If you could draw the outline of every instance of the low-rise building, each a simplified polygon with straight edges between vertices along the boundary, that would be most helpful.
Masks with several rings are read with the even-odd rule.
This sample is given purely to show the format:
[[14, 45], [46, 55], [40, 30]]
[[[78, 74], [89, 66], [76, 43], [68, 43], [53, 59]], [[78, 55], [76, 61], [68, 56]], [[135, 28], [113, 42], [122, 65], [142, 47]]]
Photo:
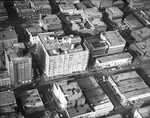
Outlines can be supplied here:
[[139, 29], [145, 27], [131, 14], [127, 16], [124, 20], [124, 21], [128, 27], [132, 30], [134, 30]]
[[150, 116], [149, 112], [150, 114], [150, 106], [144, 106], [146, 107], [139, 108], [135, 110], [133, 117], [136, 118], [149, 118]]
[[136, 71], [129, 71], [131, 72], [127, 72], [113, 75], [108, 77], [108, 81], [109, 81], [113, 88], [120, 97], [122, 101], [120, 102], [124, 105], [125, 104], [126, 106], [126, 102], [129, 101], [134, 104], [134, 105], [138, 103], [138, 102], [150, 97], [150, 89], [146, 83], [144, 81], [139, 75]]
[[24, 9], [20, 8], [21, 9], [17, 8], [17, 12], [18, 16], [22, 18], [22, 19], [29, 20], [37, 20], [41, 17], [40, 16], [33, 8], [28, 9]]
[[89, 18], [102, 18], [102, 13], [100, 12], [99, 11], [96, 7], [91, 7], [93, 8], [88, 8], [84, 9], [84, 14], [85, 14], [83, 18], [85, 17], [86, 19], [86, 17]]
[[129, 3], [129, 7], [133, 9], [142, 9], [144, 7], [149, 7], [150, 5], [150, 1], [148, 0], [142, 0], [144, 1], [138, 0], [130, 0]]
[[103, 118], [122, 118], [124, 117], [120, 114], [115, 114], [117, 115], [113, 115], [105, 117]]
[[72, 15], [77, 13], [78, 11], [76, 7], [75, 8], [74, 4], [60, 4], [59, 7], [61, 12], [63, 13]]
[[0, 71], [0, 86], [7, 86], [11, 85], [10, 80], [10, 78], [7, 71]]
[[86, 118], [91, 117], [92, 110], [91, 109], [89, 105], [87, 104], [86, 104], [79, 106], [75, 107], [67, 108], [67, 114], [69, 118]]
[[18, 38], [16, 33], [14, 29], [9, 29], [11, 30], [5, 30], [0, 32], [0, 50], [3, 50], [4, 48], [8, 48], [12, 46], [13, 44], [17, 44], [18, 42]]
[[131, 32], [131, 35], [135, 40], [137, 42], [143, 41], [149, 38], [150, 38], [150, 34], [149, 31], [150, 33], [150, 28], [145, 27], [140, 29], [134, 30]]
[[60, 102], [60, 104], [64, 109], [67, 108], [84, 105], [85, 104], [85, 100], [86, 100], [82, 92], [82, 91], [77, 82], [71, 82], [63, 81], [61, 82], [55, 83], [53, 86], [53, 92], [56, 97]]
[[138, 42], [131, 44], [130, 48], [132, 49], [130, 50], [136, 51], [134, 52], [138, 55], [137, 56], [144, 60], [146, 59], [150, 59], [150, 39], [147, 39], [147, 40], [139, 42]]
[[107, 25], [99, 18], [89, 18], [89, 20], [94, 27], [95, 29], [94, 30], [94, 34], [100, 34], [101, 32], [105, 32], [107, 28]]
[[21, 102], [22, 102], [23, 109], [26, 115], [27, 115], [40, 112], [43, 111], [45, 111], [45, 108], [41, 98], [37, 89], [31, 89], [33, 90], [29, 90], [19, 93], [18, 97], [21, 98]]
[[55, 0], [57, 4], [58, 3], [61, 4], [65, 3], [69, 4], [67, 3], [80, 3], [80, 0]]
[[118, 54], [110, 55], [102, 57], [96, 58], [95, 65], [95, 67], [102, 68], [100, 69], [109, 68], [116, 67], [124, 65], [131, 64], [133, 56], [132, 58], [132, 55], [129, 53], [120, 53], [122, 54]]
[[[67, 20], [71, 23], [71, 26], [69, 26], [70, 29], [73, 33], [85, 35], [83, 34], [93, 34], [94, 35], [95, 28], [92, 24], [88, 19], [83, 19], [82, 16], [77, 17], [76, 19], [72, 19], [73, 17], [72, 15], [72, 18], [67, 16]], [[73, 20], [70, 20], [71, 19]]]
[[81, 88], [87, 100], [87, 104], [88, 102], [89, 104], [93, 110], [92, 116], [90, 117], [95, 118], [106, 115], [111, 111], [112, 111], [114, 106], [113, 105], [109, 99], [108, 97], [103, 90], [99, 85], [96, 80], [97, 79], [92, 76], [88, 77], [79, 79], [76, 79], [77, 82]]
[[23, 9], [30, 9], [31, 7], [31, 6], [30, 2], [26, 1], [15, 1], [14, 5], [16, 8]]
[[124, 38], [116, 31], [106, 31], [108, 32], [103, 32], [100, 34], [100, 38], [107, 41], [107, 42], [109, 46], [108, 53], [107, 52], [108, 56], [110, 54], [121, 53], [123, 51], [126, 44], [126, 42]]
[[38, 34], [44, 32], [38, 22], [33, 22], [35, 23], [28, 24], [24, 24], [22, 25], [23, 27], [27, 32], [30, 38], [31, 39], [29, 39], [32, 44], [36, 44], [38, 41], [38, 37], [37, 39]]
[[7, 20], [8, 20], [8, 15], [4, 6], [3, 3], [0, 3], [0, 22]]
[[47, 0], [45, 1], [36, 1], [30, 2], [33, 4], [33, 8], [40, 14], [43, 16], [44, 15], [50, 15], [52, 10], [51, 6], [49, 5], [49, 1]]
[[120, 23], [122, 21], [123, 13], [118, 7], [108, 7], [108, 9], [107, 7], [105, 11], [108, 15], [108, 18], [112, 21], [118, 23]]
[[113, 0], [89, 0], [99, 9], [103, 9], [109, 7], [111, 7], [113, 3]]
[[16, 112], [15, 109], [15, 107], [17, 107], [16, 101], [13, 91], [9, 91], [11, 90], [8, 91], [0, 92], [0, 97], [1, 95], [0, 100], [0, 109], [1, 113], [9, 113]]
[[96, 36], [85, 37], [84, 40], [85, 44], [89, 50], [90, 51], [90, 55], [93, 57], [97, 57], [106, 55], [108, 50], [108, 44], [106, 40], [102, 40], [99, 35], [94, 35]]
[[52, 15], [48, 15], [40, 20], [40, 24], [43, 28], [43, 29], [47, 31], [51, 31], [59, 29], [63, 28], [62, 27], [62, 25], [60, 19], [54, 14]]

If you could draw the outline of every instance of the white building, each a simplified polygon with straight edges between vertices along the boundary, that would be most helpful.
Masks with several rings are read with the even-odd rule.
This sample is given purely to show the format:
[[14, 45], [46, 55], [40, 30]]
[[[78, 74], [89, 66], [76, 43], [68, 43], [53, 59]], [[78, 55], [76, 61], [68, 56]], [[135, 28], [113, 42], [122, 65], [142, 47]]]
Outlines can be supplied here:
[[74, 4], [60, 4], [59, 7], [61, 12], [67, 14], [71, 15], [78, 14], [84, 13], [83, 12], [83, 10], [82, 9], [78, 9], [78, 11]]
[[45, 33], [42, 33], [38, 35], [39, 39], [37, 46], [37, 54], [40, 60], [41, 65], [43, 69], [47, 76], [53, 77], [54, 76], [70, 74], [74, 72], [85, 71], [86, 68], [88, 63], [89, 55], [89, 51], [85, 45], [81, 45], [81, 38], [77, 36], [69, 35], [71, 36], [64, 36], [60, 39], [57, 38], [55, 33], [53, 32], [49, 32]]
[[110, 111], [112, 111], [114, 107], [113, 105], [106, 94], [104, 92], [97, 82], [95, 78], [92, 76], [88, 77], [79, 79], [76, 79], [76, 80], [83, 91], [84, 94], [88, 102], [94, 111], [93, 112], [91, 117], [93, 118], [97, 118], [101, 116], [107, 115]]
[[135, 110], [133, 117], [136, 118], [149, 118], [150, 116], [149, 112], [150, 114], [150, 106], [146, 106], [146, 107], [139, 108]]
[[126, 42], [124, 38], [116, 31], [106, 31], [108, 32], [103, 32], [100, 34], [100, 38], [107, 41], [108, 45], [109, 45], [108, 54], [108, 55], [111, 54], [119, 53], [123, 51], [126, 44]]
[[29, 35], [30, 39], [30, 42], [33, 44], [37, 44], [38, 40], [37, 36], [38, 38], [38, 33], [42, 33], [43, 31], [39, 25], [39, 23], [34, 23], [27, 25], [23, 25], [23, 26], [26, 30]]
[[128, 101], [136, 103], [137, 101], [141, 101], [146, 98], [150, 97], [150, 89], [146, 83], [144, 81], [136, 72], [137, 71], [130, 71], [132, 72], [127, 72], [113, 75], [108, 77], [108, 81], [110, 82], [113, 87], [113, 88], [116, 92], [121, 98], [122, 100], [122, 104], [126, 103], [126, 101]]
[[123, 13], [118, 7], [107, 7], [106, 10], [105, 10], [108, 15], [108, 18], [112, 21], [118, 23], [120, 23], [122, 21]]
[[72, 82], [62, 81], [60, 82], [54, 83], [53, 86], [53, 92], [56, 97], [60, 102], [60, 107], [61, 105], [63, 109], [64, 107], [64, 109], [73, 107], [83, 105], [85, 104], [85, 100], [86, 100], [82, 92], [82, 91], [77, 83], [78, 82]]
[[99, 11], [96, 7], [91, 7], [93, 8], [88, 8], [84, 9], [84, 11], [82, 15], [83, 15], [83, 18], [102, 18], [102, 13], [100, 12]]
[[7, 71], [0, 71], [0, 86], [7, 86], [11, 85], [10, 80], [10, 78]]
[[132, 58], [133, 58], [131, 54], [129, 53], [120, 53], [122, 54], [118, 54], [110, 55], [102, 57], [96, 58], [95, 65], [95, 67], [98, 67], [103, 69], [106, 68], [116, 67], [129, 64], [132, 62]]

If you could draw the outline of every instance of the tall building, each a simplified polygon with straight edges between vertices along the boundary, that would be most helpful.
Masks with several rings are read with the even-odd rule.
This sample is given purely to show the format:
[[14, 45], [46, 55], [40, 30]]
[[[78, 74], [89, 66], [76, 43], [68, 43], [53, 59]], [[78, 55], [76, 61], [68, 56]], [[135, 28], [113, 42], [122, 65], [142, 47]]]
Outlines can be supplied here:
[[8, 71], [10, 78], [11, 84], [21, 83], [30, 82], [32, 78], [32, 73], [31, 75], [32, 69], [32, 58], [28, 56], [22, 57], [23, 56], [19, 56], [18, 50], [6, 49], [5, 52], [5, 57], [6, 67], [8, 70]]
[[62, 38], [58, 39], [58, 38], [54, 32], [48, 32], [46, 33], [42, 33], [38, 35], [39, 39], [37, 46], [37, 54], [38, 56], [42, 67], [47, 76], [51, 76], [49, 77], [60, 75], [70, 74], [74, 72], [84, 71], [86, 68], [88, 63], [89, 53], [88, 49], [87, 48], [84, 44], [81, 43], [81, 38], [77, 36], [69, 35], [71, 36], [63, 36]]

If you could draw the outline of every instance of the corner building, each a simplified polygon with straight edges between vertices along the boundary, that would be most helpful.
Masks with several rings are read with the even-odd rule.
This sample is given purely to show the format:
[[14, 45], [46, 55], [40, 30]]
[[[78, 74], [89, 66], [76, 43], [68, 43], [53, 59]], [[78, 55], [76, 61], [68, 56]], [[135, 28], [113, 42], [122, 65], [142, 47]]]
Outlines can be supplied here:
[[81, 44], [81, 38], [77, 36], [69, 35], [71, 36], [64, 36], [61, 38], [59, 40], [54, 32], [48, 32], [46, 33], [42, 33], [38, 35], [39, 40], [37, 46], [37, 54], [39, 58], [41, 65], [44, 71], [47, 76], [52, 77], [60, 75], [70, 74], [74, 72], [78, 72], [83, 71], [86, 69], [88, 63], [89, 55], [89, 51], [85, 45], [83, 44]]

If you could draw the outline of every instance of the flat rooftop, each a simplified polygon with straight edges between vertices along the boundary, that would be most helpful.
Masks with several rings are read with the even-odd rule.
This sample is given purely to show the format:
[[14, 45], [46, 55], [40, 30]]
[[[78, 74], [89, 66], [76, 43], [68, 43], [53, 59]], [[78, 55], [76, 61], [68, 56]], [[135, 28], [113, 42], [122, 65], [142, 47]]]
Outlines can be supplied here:
[[129, 15], [125, 18], [125, 22], [128, 24], [130, 28], [135, 29], [143, 28], [144, 27], [134, 16], [130, 14], [131, 15]]
[[102, 63], [113, 61], [118, 60], [130, 58], [132, 58], [132, 55], [129, 53], [121, 53], [123, 54], [118, 54], [110, 55], [102, 57], [96, 58], [96, 59]]
[[132, 31], [144, 39], [150, 38], [150, 28], [145, 27], [143, 28], [138, 29], [134, 31]]
[[16, 30], [3, 30], [5, 31], [1, 31], [0, 34], [0, 41], [2, 41], [14, 39], [18, 39], [17, 35], [15, 31]]
[[26, 114], [29, 114], [37, 112], [44, 111], [45, 109], [44, 105], [39, 94], [37, 89], [31, 89], [33, 90], [29, 90], [21, 93], [20, 95], [22, 104]]
[[70, 117], [77, 117], [77, 116], [90, 113], [92, 111], [89, 106], [88, 104], [85, 104], [81, 106], [77, 106], [77, 108], [73, 107], [71, 108], [67, 108], [68, 114], [69, 112]]
[[48, 15], [42, 19], [45, 24], [52, 25], [61, 24], [61, 22], [59, 18], [54, 14], [52, 15]]
[[118, 16], [123, 16], [123, 12], [117, 7], [109, 7], [107, 8], [113, 15]]
[[11, 91], [12, 92], [8, 91], [3, 91], [5, 92], [0, 92], [0, 97], [1, 95], [0, 100], [0, 107], [3, 106], [5, 106], [11, 104], [16, 103], [16, 100], [13, 92]]
[[91, 77], [88, 77], [80, 79], [76, 79], [77, 82], [82, 90], [83, 91], [87, 91], [91, 89], [93, 89], [97, 87], [101, 87], [99, 85], [93, 76], [89, 76]]
[[51, 9], [50, 5], [49, 4], [49, 3], [45, 4], [36, 4], [36, 8], [37, 10], [44, 9]]
[[74, 36], [72, 35], [68, 36], [64, 36], [61, 38], [59, 40], [54, 32], [48, 32], [46, 33], [42, 33], [38, 34], [39, 37], [41, 42], [44, 46], [50, 56], [54, 55], [67, 54], [65, 53], [77, 52], [82, 51], [86, 48], [84, 46], [79, 43], [82, 43], [77, 41], [81, 41], [81, 38], [78, 36]]
[[99, 18], [92, 18], [88, 20], [96, 27], [98, 26], [101, 27], [107, 27], [107, 25]]
[[140, 77], [136, 71], [132, 71], [128, 72], [117, 74], [111, 76], [115, 82], [117, 82], [131, 78], [139, 78]]
[[96, 7], [92, 7], [94, 8], [88, 8], [84, 10], [85, 14], [89, 17], [94, 18], [96, 17], [101, 18], [102, 17], [102, 13], [100, 12], [99, 11]]
[[73, 5], [75, 4], [60, 4], [59, 7], [63, 9], [61, 10], [77, 10], [75, 6]]
[[130, 71], [132, 72], [128, 72], [114, 75], [111, 76], [113, 80], [116, 84], [117, 87], [121, 93], [122, 94], [128, 99], [133, 99], [134, 97], [134, 100], [136, 96], [137, 97], [136, 99], [141, 95], [145, 95], [146, 93], [146, 95], [150, 93], [150, 89], [146, 83], [144, 81], [136, 72], [137, 71]]
[[140, 42], [135, 43], [136, 46], [141, 50], [146, 53], [149, 53], [150, 51], [150, 39], [147, 39], [147, 40]]
[[37, 36], [39, 34], [37, 33], [42, 33], [43, 31], [41, 27], [40, 28], [39, 23], [34, 23], [32, 24], [31, 24], [24, 26], [32, 35], [33, 36]]
[[150, 106], [145, 106], [147, 107], [138, 108], [137, 110], [140, 114], [142, 117], [143, 118], [149, 118], [150, 116]]
[[65, 83], [61, 85], [59, 85], [63, 93], [66, 97], [67, 101], [70, 101], [82, 98], [84, 98], [82, 91], [79, 86], [77, 82], [70, 82], [72, 83], [67, 83], [69, 84]]
[[125, 45], [126, 42], [124, 38], [116, 31], [109, 31], [105, 32], [102, 32], [100, 37], [103, 39], [107, 40], [108, 44], [111, 46], [116, 46]]

